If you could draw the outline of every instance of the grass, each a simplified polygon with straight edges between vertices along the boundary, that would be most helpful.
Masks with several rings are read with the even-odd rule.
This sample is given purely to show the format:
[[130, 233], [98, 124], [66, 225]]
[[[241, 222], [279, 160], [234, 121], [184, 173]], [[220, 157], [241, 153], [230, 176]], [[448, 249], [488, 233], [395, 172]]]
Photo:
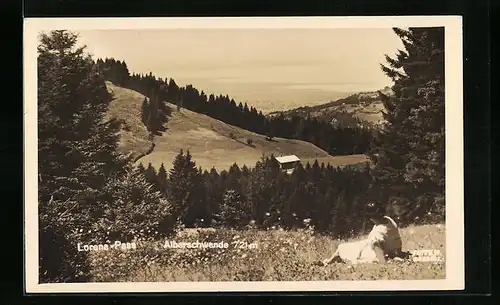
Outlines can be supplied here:
[[134, 159], [144, 155], [151, 149], [153, 142], [148, 137], [149, 134], [145, 126], [141, 120], [141, 107], [144, 100], [144, 96], [138, 92], [113, 85], [111, 82], [107, 81], [106, 85], [113, 98], [108, 109], [108, 115], [122, 121], [122, 128], [120, 131], [120, 135], [119, 152], [126, 154], [131, 153]]
[[[207, 169], [214, 167], [219, 171], [228, 169], [233, 164], [252, 166], [264, 155], [273, 154], [277, 155], [294, 153], [300, 157], [328, 157], [328, 153], [317, 147], [307, 142], [277, 138], [272, 141], [267, 141], [264, 136], [233, 126], [224, 123], [211, 117], [193, 112], [183, 108], [180, 112], [174, 111], [167, 124], [167, 131], [155, 138], [155, 148], [152, 153], [138, 160], [144, 164], [150, 163], [157, 168], [163, 163], [168, 170], [174, 158], [179, 153], [180, 149], [189, 150], [198, 166]], [[251, 147], [247, 142], [250, 138], [252, 142]]]
[[[304, 141], [276, 138], [271, 141], [266, 140], [264, 135], [257, 134], [225, 123], [205, 115], [183, 109], [178, 113], [174, 104], [167, 104], [173, 111], [166, 125], [167, 130], [154, 138], [154, 149], [149, 153], [152, 143], [148, 138], [148, 133], [141, 121], [140, 111], [144, 96], [135, 91], [118, 87], [107, 81], [108, 90], [113, 93], [114, 99], [110, 105], [109, 114], [124, 121], [128, 128], [121, 131], [121, 137], [120, 150], [125, 153], [132, 152], [134, 156], [143, 156], [136, 161], [146, 165], [150, 163], [158, 169], [162, 162], [167, 170], [172, 166], [172, 162], [181, 149], [189, 150], [196, 164], [204, 169], [210, 170], [214, 166], [218, 171], [227, 170], [235, 163], [241, 167], [245, 165], [252, 168], [263, 155], [273, 154], [277, 156], [282, 155], [294, 154], [303, 159], [313, 163], [315, 159], [325, 160], [338, 166], [347, 164], [356, 163], [363, 159], [362, 155], [333, 157], [325, 151], [310, 143]], [[248, 144], [250, 139], [252, 145]]]
[[[162, 249], [162, 242], [138, 242], [137, 249], [113, 253], [108, 251], [95, 252], [91, 253], [91, 261], [93, 281], [100, 282], [121, 282], [126, 281], [141, 282], [176, 281], [281, 281], [346, 280], [376, 280], [380, 279], [393, 280], [445, 279], [445, 263], [402, 261], [389, 261], [385, 263], [375, 263], [354, 265], [338, 263], [323, 267], [314, 264], [331, 255], [339, 241], [326, 236], [315, 235], [311, 230], [284, 231], [280, 230], [271, 230], [267, 231], [251, 229], [240, 231], [224, 229], [213, 230], [201, 229], [184, 229], [170, 239], [178, 242], [193, 241], [227, 242], [229, 247], [225, 249]], [[424, 249], [439, 249], [445, 258], [445, 230], [443, 225], [424, 225], [402, 228], [403, 250]], [[237, 244], [241, 245], [247, 243], [247, 248], [238, 248]]]

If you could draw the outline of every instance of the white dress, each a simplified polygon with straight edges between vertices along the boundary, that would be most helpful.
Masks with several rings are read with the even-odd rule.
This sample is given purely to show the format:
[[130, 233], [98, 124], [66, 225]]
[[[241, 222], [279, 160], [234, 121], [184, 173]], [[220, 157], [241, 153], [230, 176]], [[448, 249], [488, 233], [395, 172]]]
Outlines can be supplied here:
[[377, 253], [376, 248], [368, 239], [362, 239], [364, 240], [343, 243], [339, 245], [337, 250], [338, 255], [343, 262], [348, 262], [352, 264], [364, 263], [368, 263], [375, 262], [380, 260], [379, 254]]
[[373, 227], [367, 238], [359, 241], [349, 242], [343, 243], [338, 246], [337, 253], [340, 258], [345, 262], [349, 262], [355, 264], [361, 263], [380, 262], [385, 261], [385, 255], [391, 256], [400, 252], [401, 250], [401, 239], [398, 228], [394, 221], [385, 215], [385, 223], [378, 224]]

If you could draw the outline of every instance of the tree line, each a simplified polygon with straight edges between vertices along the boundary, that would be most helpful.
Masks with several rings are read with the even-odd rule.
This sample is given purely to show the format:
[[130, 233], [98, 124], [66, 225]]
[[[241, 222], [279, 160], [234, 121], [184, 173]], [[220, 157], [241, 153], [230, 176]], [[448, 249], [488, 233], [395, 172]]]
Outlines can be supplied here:
[[357, 125], [337, 125], [314, 117], [295, 115], [291, 117], [286, 116], [282, 113], [267, 118], [262, 112], [253, 107], [249, 107], [247, 103], [238, 103], [227, 95], [207, 95], [204, 91], [200, 91], [191, 85], [179, 87], [173, 78], [159, 78], [150, 73], [145, 75], [132, 73], [130, 76], [125, 62], [111, 58], [97, 59], [97, 65], [102, 71], [105, 78], [112, 81], [118, 81], [121, 86], [138, 91], [153, 100], [164, 101], [170, 101], [177, 105], [179, 109], [183, 108], [215, 118], [228, 124], [267, 136], [269, 140], [278, 137], [302, 140], [309, 142], [323, 149], [333, 155], [362, 154], [368, 151], [373, 131], [367, 129]]
[[304, 220], [309, 219], [308, 225], [314, 226], [317, 232], [327, 232], [336, 237], [345, 237], [364, 230], [368, 220], [365, 213], [366, 200], [373, 200], [373, 193], [368, 196], [371, 183], [370, 169], [368, 163], [356, 167], [350, 166], [343, 168], [334, 167], [329, 164], [319, 164], [317, 160], [312, 164], [307, 163], [305, 167], [299, 162], [291, 175], [280, 170], [279, 165], [272, 155], [263, 158], [253, 167], [249, 168], [244, 164], [241, 168], [235, 163], [227, 170], [223, 170], [219, 173], [216, 169], [206, 170], [197, 167], [190, 152], [181, 151], [174, 160], [171, 168], [168, 173], [162, 163], [157, 172], [150, 162], [147, 167], [139, 164], [139, 170], [146, 178], [175, 208], [179, 221], [188, 227], [227, 227], [241, 229], [253, 222], [257, 228], [275, 228], [294, 229], [306, 227]]

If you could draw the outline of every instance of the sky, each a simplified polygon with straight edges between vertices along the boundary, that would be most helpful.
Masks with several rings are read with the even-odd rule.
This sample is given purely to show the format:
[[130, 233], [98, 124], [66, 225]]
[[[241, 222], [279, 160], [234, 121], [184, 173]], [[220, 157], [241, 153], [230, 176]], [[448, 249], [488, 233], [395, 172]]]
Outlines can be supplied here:
[[381, 71], [380, 64], [384, 62], [384, 54], [393, 55], [399, 49], [403, 48], [401, 42], [391, 29], [357, 29], [175, 29], [153, 30], [95, 30], [79, 31], [81, 44], [87, 45], [87, 50], [95, 59], [110, 57], [125, 61], [131, 73], [147, 73], [152, 72], [154, 76], [172, 78], [180, 85], [190, 84], [206, 93], [227, 94], [237, 101], [246, 102], [267, 112], [291, 107], [324, 103], [347, 95], [354, 92], [378, 90], [392, 83]]

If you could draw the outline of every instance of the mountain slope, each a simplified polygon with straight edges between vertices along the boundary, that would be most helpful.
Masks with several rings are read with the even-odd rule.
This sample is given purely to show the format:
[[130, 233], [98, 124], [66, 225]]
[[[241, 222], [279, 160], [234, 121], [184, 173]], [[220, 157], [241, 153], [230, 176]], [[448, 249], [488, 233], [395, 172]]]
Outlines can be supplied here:
[[[297, 116], [306, 117], [308, 116], [318, 118], [322, 120], [334, 123], [339, 123], [350, 126], [357, 123], [356, 120], [357, 119], [364, 123], [375, 124], [381, 124], [384, 120], [382, 114], [384, 107], [380, 99], [378, 92], [375, 91], [371, 92], [362, 92], [351, 95], [347, 97], [326, 103], [321, 105], [300, 107], [282, 112], [286, 116]], [[380, 91], [385, 94], [391, 94], [391, 89], [387, 87]], [[281, 112], [275, 112], [269, 115], [276, 115]]]
[[304, 141], [276, 138], [269, 142], [264, 135], [258, 134], [236, 127], [202, 114], [183, 109], [178, 113], [175, 105], [167, 103], [172, 113], [165, 125], [166, 129], [161, 135], [155, 136], [153, 140], [149, 141], [147, 131], [141, 120], [141, 106], [145, 96], [135, 91], [119, 87], [107, 82], [108, 90], [115, 96], [110, 106], [109, 114], [123, 121], [125, 128], [121, 133], [120, 150], [125, 153], [131, 153], [139, 159], [135, 162], [145, 164], [151, 163], [157, 169], [163, 163], [167, 170], [171, 167], [172, 162], [181, 149], [190, 151], [197, 165], [208, 170], [214, 167], [219, 171], [228, 169], [234, 163], [251, 167], [264, 155], [280, 155], [295, 154], [305, 162], [313, 162], [317, 157], [320, 162], [330, 163], [336, 166], [341, 166], [366, 161], [366, 156], [360, 155], [333, 157], [323, 150], [310, 143]]
[[[296, 154], [300, 158], [329, 157], [328, 153], [307, 142], [277, 138], [273, 141], [266, 140], [264, 136], [233, 126], [229, 125], [205, 115], [199, 114], [183, 108], [180, 112], [174, 110], [166, 125], [167, 129], [162, 135], [155, 137], [155, 149], [148, 155], [137, 161], [146, 164], [150, 162], [157, 168], [163, 162], [166, 168], [170, 167], [175, 156], [179, 153], [180, 149], [189, 150], [198, 166], [207, 169], [214, 167], [218, 170], [228, 169], [233, 163], [237, 163], [240, 167], [245, 164], [251, 168], [263, 155], [268, 155], [272, 153], [276, 155], [287, 154]], [[174, 105], [166, 103], [170, 108], [175, 109]], [[251, 146], [246, 143], [249, 138], [252, 142]]]
[[121, 121], [122, 125], [120, 136], [119, 151], [124, 154], [128, 154], [131, 153], [134, 160], [148, 153], [153, 147], [153, 143], [149, 137], [149, 133], [141, 120], [141, 106], [144, 100], [144, 95], [132, 90], [127, 89], [115, 86], [111, 82], [107, 81], [106, 84], [108, 91], [113, 97], [108, 109], [108, 114], [110, 117], [114, 117]]

